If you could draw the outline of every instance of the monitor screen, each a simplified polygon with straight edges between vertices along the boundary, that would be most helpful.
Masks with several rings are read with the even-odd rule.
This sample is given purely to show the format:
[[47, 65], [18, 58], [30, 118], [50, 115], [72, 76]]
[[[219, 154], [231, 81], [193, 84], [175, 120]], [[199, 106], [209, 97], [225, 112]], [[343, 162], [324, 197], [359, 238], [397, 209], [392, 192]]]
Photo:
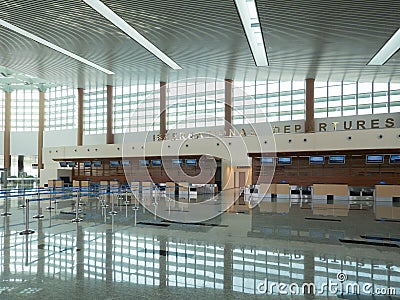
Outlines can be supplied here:
[[147, 160], [139, 160], [139, 166], [149, 166], [149, 161]]
[[260, 157], [260, 164], [266, 164], [273, 165], [274, 163], [274, 157]]
[[345, 156], [343, 155], [336, 155], [334, 156], [329, 156], [329, 164], [344, 164], [345, 162]]
[[94, 167], [101, 167], [102, 166], [102, 162], [100, 161], [94, 161], [93, 164]]
[[185, 164], [188, 166], [197, 166], [197, 160], [195, 159], [186, 159]]
[[118, 167], [119, 165], [119, 161], [110, 161], [110, 166], [113, 167]]
[[172, 162], [173, 165], [182, 165], [182, 159], [173, 159]]
[[162, 165], [162, 161], [160, 160], [151, 160], [152, 167], [153, 166], [161, 166]]
[[76, 166], [76, 162], [68, 162], [68, 166], [71, 167], [75, 167]]
[[84, 161], [84, 167], [91, 167], [91, 161]]
[[369, 163], [383, 163], [384, 161], [384, 155], [367, 155], [366, 157], [366, 161], [367, 165]]
[[67, 162], [59, 162], [60, 167], [67, 167], [68, 166]]
[[293, 162], [292, 161], [291, 157], [278, 157], [278, 164], [283, 165], [289, 165]]
[[324, 156], [310, 156], [309, 161], [310, 164], [324, 164]]
[[390, 163], [400, 163], [400, 155], [391, 155], [390, 158]]
[[122, 166], [130, 166], [130, 161], [128, 160], [122, 160], [121, 163]]

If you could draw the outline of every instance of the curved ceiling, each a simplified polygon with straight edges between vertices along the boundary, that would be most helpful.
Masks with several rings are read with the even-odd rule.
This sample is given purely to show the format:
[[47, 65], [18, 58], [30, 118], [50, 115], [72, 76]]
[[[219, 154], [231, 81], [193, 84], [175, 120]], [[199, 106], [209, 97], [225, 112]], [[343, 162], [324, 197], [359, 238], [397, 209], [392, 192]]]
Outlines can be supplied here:
[[106, 5], [182, 67], [182, 70], [173, 70], [82, 1], [74, 0], [50, 1], [0, 0], [0, 19], [8, 22], [116, 73], [110, 76], [10, 30], [0, 26], [0, 65], [53, 82], [86, 86], [90, 83], [120, 83], [127, 77], [137, 80], [157, 80], [163, 81], [197, 77], [244, 79], [297, 80], [313, 77], [317, 80], [376, 81], [381, 82], [400, 81], [400, 54], [396, 53], [384, 66], [366, 66], [368, 62], [400, 26], [400, 1], [347, 1], [257, 0], [259, 16], [270, 63], [269, 67], [256, 67], [233, 0], [208, 0], [200, 1], [178, 0], [102, 0]]

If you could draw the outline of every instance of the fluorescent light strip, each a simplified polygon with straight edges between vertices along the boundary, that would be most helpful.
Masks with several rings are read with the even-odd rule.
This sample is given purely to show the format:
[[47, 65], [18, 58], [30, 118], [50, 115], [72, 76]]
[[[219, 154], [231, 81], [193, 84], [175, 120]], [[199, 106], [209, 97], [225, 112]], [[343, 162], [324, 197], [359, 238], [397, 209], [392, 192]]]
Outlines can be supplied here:
[[178, 70], [182, 69], [181, 67], [154, 45], [126, 22], [109, 8], [99, 0], [82, 0], [90, 6], [100, 14], [107, 19], [133, 39], [157, 57], [173, 69]]
[[263, 38], [261, 31], [261, 28], [256, 7], [254, 0], [235, 0], [236, 6], [238, 11], [249, 43], [256, 65], [259, 67], [269, 66]]
[[367, 65], [371, 65], [380, 66], [386, 63], [386, 61], [390, 59], [400, 48], [400, 30], [399, 28], [396, 32], [386, 43], [370, 61]]
[[33, 40], [41, 44], [59, 52], [72, 58], [90, 66], [99, 70], [107, 74], [111, 75], [115, 74], [112, 71], [108, 70], [77, 55], [64, 49], [45, 40], [20, 28], [9, 23], [1, 19], [0, 20], [0, 25], [5, 27], [15, 32]]

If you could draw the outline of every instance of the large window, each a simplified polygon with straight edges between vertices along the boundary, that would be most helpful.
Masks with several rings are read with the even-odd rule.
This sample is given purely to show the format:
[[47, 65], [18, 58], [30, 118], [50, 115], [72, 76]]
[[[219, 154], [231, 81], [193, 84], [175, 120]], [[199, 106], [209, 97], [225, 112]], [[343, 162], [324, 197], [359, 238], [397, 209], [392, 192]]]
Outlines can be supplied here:
[[51, 88], [46, 92], [45, 119], [45, 130], [59, 130], [72, 129], [77, 127], [77, 111], [75, 89], [67, 86], [60, 86], [58, 87]]
[[358, 115], [386, 113], [396, 112], [400, 111], [400, 84], [396, 83], [346, 82], [315, 82], [315, 118], [336, 117]]
[[256, 123], [271, 121], [282, 121], [304, 119], [305, 109], [305, 89], [303, 81], [299, 82], [258, 81], [235, 81], [233, 89], [233, 124]]
[[88, 86], [90, 87], [84, 92], [84, 134], [101, 134], [106, 133], [107, 102], [106, 86], [99, 84], [93, 84]]
[[205, 127], [224, 125], [224, 81], [219, 81], [204, 79], [199, 79], [195, 81], [193, 80], [172, 82], [167, 85], [167, 128], [170, 129], [184, 128]]
[[114, 92], [114, 133], [133, 132], [138, 132], [158, 130], [160, 122], [159, 118], [160, 112], [160, 98], [159, 83], [142, 84], [130, 82], [127, 85], [124, 83], [120, 86], [115, 87]]
[[39, 91], [36, 89], [22, 89], [11, 92], [11, 131], [38, 131], [39, 127]]

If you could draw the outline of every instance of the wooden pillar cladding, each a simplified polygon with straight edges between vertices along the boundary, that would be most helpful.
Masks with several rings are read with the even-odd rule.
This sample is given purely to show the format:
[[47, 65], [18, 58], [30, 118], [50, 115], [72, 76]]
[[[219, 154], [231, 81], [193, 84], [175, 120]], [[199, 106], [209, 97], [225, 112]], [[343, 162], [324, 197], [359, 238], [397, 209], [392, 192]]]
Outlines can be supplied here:
[[306, 133], [310, 133], [315, 132], [314, 111], [314, 85], [315, 79], [313, 78], [310, 78], [306, 79], [306, 89], [305, 114], [305, 131]]
[[84, 104], [84, 89], [82, 88], [78, 88], [78, 125], [77, 140], [77, 144], [78, 146], [82, 146], [83, 144], [83, 124]]
[[43, 169], [43, 157], [42, 153], [43, 149], [43, 139], [44, 127], [44, 123], [45, 115], [44, 117], [45, 111], [45, 92], [43, 91], [39, 91], [39, 121], [38, 142], [38, 175], [40, 176], [41, 169]]
[[112, 144], [114, 143], [113, 126], [113, 86], [109, 85], [107, 85], [107, 123], [106, 140], [106, 144]]
[[232, 80], [230, 79], [225, 79], [225, 135], [229, 136], [230, 133], [232, 128]]
[[6, 91], [5, 94], [5, 107], [4, 118], [5, 122], [4, 131], [4, 168], [8, 168], [8, 173], [10, 173], [11, 162], [10, 147], [10, 142], [11, 120], [11, 91]]
[[160, 82], [160, 137], [161, 139], [165, 139], [166, 135], [166, 122], [167, 124], [166, 117], [166, 107], [167, 97], [166, 82]]

